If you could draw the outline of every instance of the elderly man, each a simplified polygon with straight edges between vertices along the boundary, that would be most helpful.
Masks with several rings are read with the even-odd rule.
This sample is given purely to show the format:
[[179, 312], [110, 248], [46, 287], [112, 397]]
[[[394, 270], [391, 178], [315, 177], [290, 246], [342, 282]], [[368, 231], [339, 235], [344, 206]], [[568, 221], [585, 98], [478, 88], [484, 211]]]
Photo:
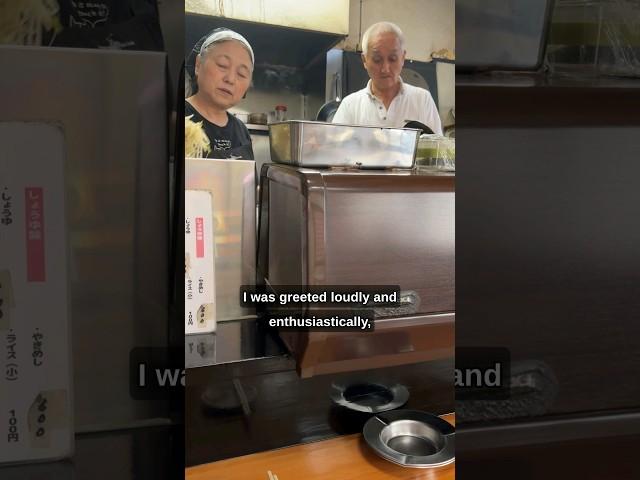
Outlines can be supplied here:
[[442, 134], [441, 121], [435, 104], [429, 91], [403, 83], [400, 75], [405, 61], [404, 35], [398, 26], [389, 22], [380, 22], [369, 27], [364, 34], [362, 60], [370, 78], [365, 88], [344, 98], [332, 120], [335, 123], [390, 127], [402, 127], [409, 121], [418, 121], [429, 127], [434, 133]]

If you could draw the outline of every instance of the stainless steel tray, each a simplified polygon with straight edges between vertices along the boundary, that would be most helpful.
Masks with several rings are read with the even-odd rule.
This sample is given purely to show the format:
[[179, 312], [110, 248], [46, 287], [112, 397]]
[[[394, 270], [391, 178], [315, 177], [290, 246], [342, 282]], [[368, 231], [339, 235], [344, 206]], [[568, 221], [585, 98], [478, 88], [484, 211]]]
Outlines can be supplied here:
[[420, 130], [413, 129], [359, 126], [309, 121], [286, 121], [269, 124], [271, 159], [274, 162], [300, 166], [317, 167], [398, 168], [413, 168]]

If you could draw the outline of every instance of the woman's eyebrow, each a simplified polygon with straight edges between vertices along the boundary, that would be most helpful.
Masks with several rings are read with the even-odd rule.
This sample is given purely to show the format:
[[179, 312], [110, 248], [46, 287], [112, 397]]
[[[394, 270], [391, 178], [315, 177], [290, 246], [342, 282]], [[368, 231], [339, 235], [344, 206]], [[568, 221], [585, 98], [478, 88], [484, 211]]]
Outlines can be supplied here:
[[[222, 57], [229, 61], [232, 61], [232, 57], [231, 56], [227, 54], [222, 53], [218, 55], [217, 58]], [[244, 67], [245, 68], [250, 71], [251, 71], [250, 67], [246, 64], [245, 63], [241, 63], [238, 68]]]

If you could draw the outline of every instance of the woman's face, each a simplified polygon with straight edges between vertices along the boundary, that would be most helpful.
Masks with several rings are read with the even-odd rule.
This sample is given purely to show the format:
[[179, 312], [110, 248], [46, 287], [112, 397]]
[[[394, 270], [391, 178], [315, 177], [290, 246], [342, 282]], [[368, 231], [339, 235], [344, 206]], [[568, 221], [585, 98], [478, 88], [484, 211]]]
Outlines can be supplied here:
[[198, 93], [204, 95], [207, 100], [220, 109], [226, 110], [237, 104], [244, 96], [251, 82], [252, 70], [252, 65], [249, 53], [240, 43], [234, 40], [230, 40], [214, 44], [209, 47], [204, 54], [197, 57], [195, 70], [197, 78]]

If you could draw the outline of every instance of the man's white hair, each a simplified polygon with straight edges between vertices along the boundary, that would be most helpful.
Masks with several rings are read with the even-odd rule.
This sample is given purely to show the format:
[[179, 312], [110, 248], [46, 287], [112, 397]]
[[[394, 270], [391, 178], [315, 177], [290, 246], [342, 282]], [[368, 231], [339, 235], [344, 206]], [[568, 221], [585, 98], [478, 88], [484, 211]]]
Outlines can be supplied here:
[[403, 32], [396, 24], [390, 22], [384, 21], [383, 22], [379, 22], [372, 25], [365, 31], [362, 42], [363, 54], [366, 56], [368, 52], [370, 41], [377, 35], [387, 33], [394, 33], [399, 40], [401, 51], [404, 51], [405, 39]]

